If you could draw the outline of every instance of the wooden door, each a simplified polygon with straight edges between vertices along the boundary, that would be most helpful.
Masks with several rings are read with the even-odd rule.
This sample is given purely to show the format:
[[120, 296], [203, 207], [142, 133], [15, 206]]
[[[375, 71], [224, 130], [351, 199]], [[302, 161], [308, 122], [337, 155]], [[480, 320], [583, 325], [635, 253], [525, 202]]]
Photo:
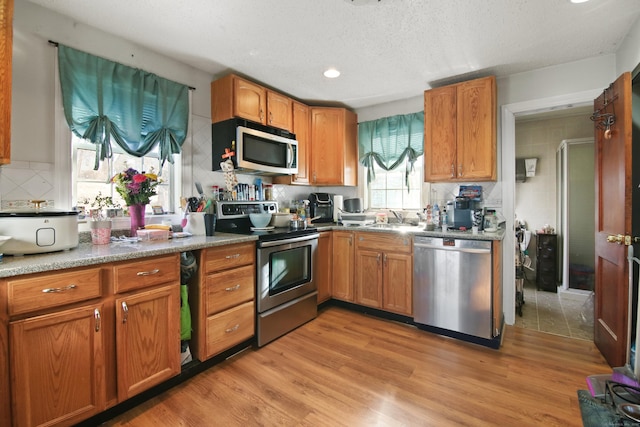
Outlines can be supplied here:
[[402, 314], [411, 315], [413, 307], [412, 300], [412, 287], [413, 272], [412, 255], [395, 253], [384, 253], [383, 264], [383, 301], [382, 308], [386, 310]]
[[344, 117], [342, 109], [332, 108], [311, 108], [311, 115], [312, 166], [311, 170], [313, 175], [312, 183], [316, 185], [342, 185], [344, 176]]
[[455, 178], [456, 170], [455, 166], [456, 162], [457, 120], [456, 98], [457, 94], [455, 85], [424, 91], [424, 109], [425, 115], [424, 124], [425, 128], [424, 141], [424, 169], [425, 181], [429, 182], [440, 181], [448, 181]]
[[180, 373], [180, 292], [177, 283], [158, 288], [138, 292], [116, 299], [116, 336], [118, 397], [121, 402]]
[[317, 285], [318, 295], [317, 300], [319, 304], [331, 298], [332, 260], [333, 249], [332, 246], [332, 232], [328, 231], [326, 232], [321, 232], [319, 236], [318, 243], [317, 260], [315, 272]]
[[353, 279], [354, 281], [354, 237], [353, 232], [347, 231], [334, 231], [332, 239], [333, 255], [332, 295], [336, 299], [353, 302], [354, 298]]
[[611, 367], [623, 366], [626, 361], [628, 306], [628, 270], [625, 245], [606, 241], [608, 236], [623, 235], [631, 235], [632, 215], [631, 203], [632, 187], [632, 167], [631, 78], [630, 73], [624, 73], [594, 101], [594, 111], [616, 113], [615, 123], [611, 129], [611, 139], [605, 139], [603, 130], [595, 128], [596, 171], [595, 266], [595, 296], [594, 341]]
[[266, 124], [266, 88], [246, 80], [234, 76], [234, 116], [241, 117], [254, 122]]
[[101, 321], [102, 305], [81, 307], [13, 322], [10, 327], [12, 393], [14, 426], [53, 425], [72, 425], [105, 410], [105, 379], [103, 343]]
[[496, 106], [495, 95], [496, 89], [495, 76], [460, 83], [457, 87], [457, 168], [456, 175], [458, 180], [496, 180], [497, 175], [496, 160]]
[[362, 249], [357, 249], [355, 256], [356, 260], [355, 265], [355, 303], [363, 305], [378, 308], [382, 308], [382, 281], [383, 259], [383, 253], [378, 251]]
[[270, 126], [272, 126], [290, 131], [293, 129], [292, 122], [292, 99], [276, 92], [271, 91], [267, 91], [267, 121]]

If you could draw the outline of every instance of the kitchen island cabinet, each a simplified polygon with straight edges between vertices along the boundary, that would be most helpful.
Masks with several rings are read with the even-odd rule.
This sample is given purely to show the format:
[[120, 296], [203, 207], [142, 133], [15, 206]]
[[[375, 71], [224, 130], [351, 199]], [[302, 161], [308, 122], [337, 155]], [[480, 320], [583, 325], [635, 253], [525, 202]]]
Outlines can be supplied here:
[[233, 74], [230, 74], [211, 83], [211, 108], [212, 122], [215, 123], [235, 117], [243, 118], [253, 122], [276, 127], [285, 130], [292, 131], [292, 99], [284, 95]]
[[412, 314], [412, 276], [413, 272], [412, 255], [412, 240], [410, 236], [394, 233], [383, 233], [357, 232], [355, 236], [356, 240], [355, 259], [355, 303], [409, 316]]
[[425, 135], [424, 142], [424, 173], [426, 182], [495, 181], [497, 177], [496, 158], [497, 154], [496, 133], [496, 90], [495, 75], [430, 90], [424, 92]]
[[339, 300], [350, 302], [354, 302], [354, 286], [353, 286], [355, 262], [354, 256], [355, 252], [354, 237], [354, 232], [350, 231], [334, 231], [332, 239], [333, 256], [332, 260], [333, 264], [332, 297]]
[[343, 108], [317, 107], [311, 107], [311, 185], [330, 185], [357, 186], [357, 114]]

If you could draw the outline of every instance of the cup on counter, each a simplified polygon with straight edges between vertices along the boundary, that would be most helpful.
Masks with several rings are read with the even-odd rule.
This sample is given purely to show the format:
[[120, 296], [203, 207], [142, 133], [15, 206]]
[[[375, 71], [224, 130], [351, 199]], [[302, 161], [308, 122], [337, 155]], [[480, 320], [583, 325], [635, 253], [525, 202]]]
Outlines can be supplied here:
[[447, 232], [448, 228], [448, 226], [446, 223], [442, 225], [442, 232]]
[[472, 233], [473, 235], [477, 235], [479, 230], [478, 226], [474, 226], [476, 225], [472, 226]]

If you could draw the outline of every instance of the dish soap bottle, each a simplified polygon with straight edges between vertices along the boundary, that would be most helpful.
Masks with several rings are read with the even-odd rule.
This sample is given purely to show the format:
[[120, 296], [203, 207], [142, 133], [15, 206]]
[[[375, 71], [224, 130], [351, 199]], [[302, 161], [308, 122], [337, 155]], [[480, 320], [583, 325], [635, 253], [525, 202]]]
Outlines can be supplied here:
[[435, 229], [437, 229], [440, 225], [440, 210], [438, 205], [436, 201], [433, 207], [432, 212], [432, 222]]

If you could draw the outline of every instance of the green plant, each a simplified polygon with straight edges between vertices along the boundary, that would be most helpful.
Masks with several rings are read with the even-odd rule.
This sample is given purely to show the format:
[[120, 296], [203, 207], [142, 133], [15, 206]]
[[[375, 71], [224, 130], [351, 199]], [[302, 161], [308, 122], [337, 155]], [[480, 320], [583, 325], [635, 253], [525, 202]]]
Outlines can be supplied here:
[[89, 204], [90, 208], [90, 218], [94, 220], [105, 220], [107, 219], [104, 213], [104, 208], [121, 208], [120, 204], [114, 202], [112, 197], [107, 195], [103, 196], [100, 190], [93, 200], [85, 202]]

